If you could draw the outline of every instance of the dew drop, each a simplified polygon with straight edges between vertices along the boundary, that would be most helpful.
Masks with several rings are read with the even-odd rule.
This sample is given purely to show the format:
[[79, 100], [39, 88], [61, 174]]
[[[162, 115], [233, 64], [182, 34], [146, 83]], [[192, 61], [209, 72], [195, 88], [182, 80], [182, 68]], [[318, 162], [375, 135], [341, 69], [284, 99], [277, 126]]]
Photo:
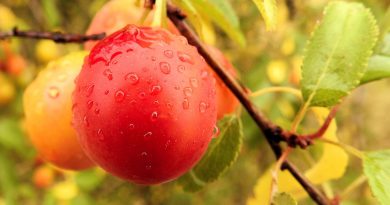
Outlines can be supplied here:
[[49, 97], [53, 99], [57, 98], [58, 97], [60, 93], [57, 87], [53, 86], [51, 86], [50, 88], [49, 86], [48, 95]]
[[102, 129], [98, 129], [97, 133], [99, 137], [99, 140], [102, 141], [104, 140], [104, 135]]
[[87, 116], [85, 115], [83, 119], [83, 122], [86, 127], [88, 127], [89, 126], [89, 122]]
[[152, 103], [156, 106], [160, 105], [159, 104], [159, 101], [157, 100], [156, 100]]
[[189, 100], [186, 98], [185, 98], [182, 103], [183, 110], [184, 109], [186, 110], [189, 109]]
[[99, 114], [100, 113], [100, 109], [98, 108], [97, 108], [94, 110], [95, 114]]
[[107, 79], [111, 81], [113, 78], [112, 71], [109, 69], [105, 69], [103, 72], [103, 74], [106, 78], [107, 76]]
[[92, 108], [94, 102], [91, 100], [90, 99], [87, 103], [87, 108], [90, 109]]
[[146, 97], [146, 93], [144, 92], [140, 92], [138, 95], [138, 96], [140, 99], [144, 99]]
[[152, 136], [152, 132], [146, 132], [144, 135], [144, 137], [148, 137]]
[[181, 86], [177, 85], [173, 87], [175, 88], [173, 89], [179, 90], [181, 88], [179, 87]]
[[139, 82], [139, 78], [137, 74], [133, 73], [129, 73], [125, 76], [125, 80], [130, 82], [130, 84], [135, 85]]
[[136, 126], [132, 123], [131, 124], [130, 122], [129, 127], [132, 131], [135, 127]]
[[107, 90], [103, 93], [106, 95], [110, 94], [109, 93], [109, 90]]
[[193, 92], [192, 88], [188, 87], [185, 87], [183, 90], [184, 95], [187, 97], [188, 97], [192, 96], [192, 92]]
[[197, 88], [199, 86], [198, 81], [196, 78], [191, 78], [190, 81], [190, 85], [191, 83], [192, 87]]
[[147, 165], [145, 166], [146, 170], [149, 170], [153, 167], [151, 165]]
[[171, 140], [167, 140], [167, 142], [165, 144], [165, 150], [167, 150], [171, 143]]
[[178, 57], [180, 61], [192, 64], [194, 64], [194, 62], [191, 56], [182, 52], [178, 52]]
[[201, 73], [201, 77], [204, 81], [208, 76], [208, 72], [206, 70], [202, 70]]
[[218, 137], [220, 133], [220, 129], [216, 126], [214, 126], [212, 138], [217, 138]]
[[92, 96], [90, 95], [92, 94], [94, 89], [94, 85], [90, 85], [86, 90], [86, 97]]
[[158, 59], [154, 56], [152, 56], [151, 59], [152, 61], [156, 61]]
[[156, 121], [158, 118], [158, 113], [159, 112], [156, 111], [152, 112], [150, 119], [152, 122]]
[[171, 69], [169, 64], [166, 62], [160, 62], [160, 64], [159, 64], [161, 72], [165, 74], [169, 74], [170, 73], [170, 69]]
[[199, 110], [202, 114], [203, 113], [205, 112], [207, 108], [207, 104], [205, 102], [201, 102], [199, 105]]
[[141, 156], [146, 157], [147, 156], [147, 152], [143, 152], [142, 151]]
[[160, 93], [162, 89], [161, 86], [157, 85], [153, 85], [152, 87], [151, 85], [150, 92], [151, 95], [156, 95]]
[[172, 110], [173, 106], [171, 103], [166, 103], [167, 108], [171, 110]]
[[172, 58], [173, 56], [173, 51], [171, 50], [165, 50], [164, 53], [165, 56], [169, 58]]
[[118, 90], [115, 94], [115, 101], [118, 102], [122, 102], [125, 98], [125, 94], [122, 90]]
[[185, 71], [185, 67], [186, 66], [181, 65], [177, 66], [177, 69], [179, 73], [183, 73]]

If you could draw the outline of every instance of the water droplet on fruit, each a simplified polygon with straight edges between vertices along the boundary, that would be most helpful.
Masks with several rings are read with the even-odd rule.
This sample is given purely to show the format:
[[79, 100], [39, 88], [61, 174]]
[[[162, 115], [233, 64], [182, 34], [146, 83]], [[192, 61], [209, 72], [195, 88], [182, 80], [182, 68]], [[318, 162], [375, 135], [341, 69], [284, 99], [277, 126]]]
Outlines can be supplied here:
[[151, 165], [147, 165], [144, 167], [148, 170], [149, 170], [153, 167]]
[[218, 137], [220, 133], [220, 129], [216, 126], [214, 126], [213, 131], [212, 139], [213, 138], [217, 138]]
[[97, 108], [94, 110], [95, 114], [99, 114], [100, 113], [100, 109], [98, 108]]
[[109, 90], [107, 90], [103, 93], [106, 95], [110, 94], [109, 93]]
[[83, 122], [86, 127], [88, 127], [89, 126], [89, 122], [87, 116], [85, 115], [83, 119]]
[[167, 150], [171, 143], [171, 140], [167, 140], [167, 142], [165, 144], [165, 150]]
[[189, 100], [186, 98], [185, 98], [182, 103], [183, 110], [184, 109], [186, 110], [189, 109]]
[[118, 90], [115, 94], [115, 101], [118, 102], [122, 102], [123, 101], [125, 97], [125, 93], [121, 90]]
[[87, 87], [86, 92], [86, 97], [92, 96], [90, 95], [92, 94], [94, 89], [94, 85], [89, 85], [91, 86]]
[[201, 77], [204, 81], [208, 76], [208, 72], [206, 70], [202, 70], [201, 73]]
[[150, 119], [152, 122], [156, 121], [158, 118], [158, 113], [159, 112], [156, 111], [152, 112]]
[[165, 56], [169, 58], [172, 58], [173, 56], [173, 51], [171, 50], [165, 50], [164, 53]]
[[90, 99], [87, 103], [87, 108], [90, 109], [92, 108], [94, 102], [91, 100]]
[[[121, 55], [123, 53], [120, 51], [116, 52], [115, 53], [111, 55], [110, 61], [112, 61], [117, 57]], [[114, 62], [114, 64], [115, 64], [115, 63]]]
[[148, 137], [152, 136], [152, 132], [146, 132], [144, 135], [144, 137]]
[[161, 86], [157, 85], [153, 85], [152, 87], [151, 85], [150, 92], [151, 95], [156, 95], [160, 93], [162, 89]]
[[199, 86], [198, 84], [198, 80], [195, 78], [191, 78], [190, 80], [190, 84], [193, 85], [191, 86], [195, 88]]
[[138, 95], [138, 96], [140, 99], [144, 99], [146, 97], [146, 93], [144, 92], [140, 92]]
[[125, 80], [130, 82], [130, 84], [134, 85], [138, 83], [139, 82], [139, 78], [137, 74], [133, 73], [129, 73], [125, 76]]
[[188, 97], [192, 96], [192, 92], [193, 92], [192, 88], [188, 87], [185, 87], [183, 90], [184, 95], [187, 97]]
[[181, 86], [177, 85], [173, 87], [175, 88], [173, 89], [179, 90], [181, 88], [179, 87]]
[[156, 100], [152, 103], [156, 106], [160, 105], [159, 104], [159, 101], [157, 100]]
[[99, 137], [99, 140], [102, 141], [104, 140], [104, 135], [102, 129], [98, 129], [97, 133]]
[[170, 73], [170, 69], [171, 69], [169, 64], [166, 62], [160, 62], [160, 64], [159, 64], [161, 72], [165, 74], [169, 74]]
[[130, 48], [126, 50], [126, 52], [130, 52], [135, 50], [132, 48]]
[[107, 77], [108, 80], [112, 80], [113, 78], [112, 71], [110, 69], [106, 69], [103, 71], [103, 75], [106, 77]]
[[53, 86], [51, 86], [50, 88], [49, 86], [48, 95], [49, 97], [54, 99], [58, 97], [60, 93], [57, 87]]
[[132, 123], [131, 124], [130, 122], [129, 127], [132, 131], [135, 127], [136, 126]]
[[146, 157], [147, 156], [147, 152], [143, 152], [142, 151], [141, 156]]
[[202, 114], [203, 113], [205, 112], [207, 108], [207, 104], [205, 102], [201, 102], [199, 105], [199, 110]]
[[172, 110], [173, 106], [171, 103], [166, 103], [167, 108], [171, 110]]
[[186, 66], [181, 65], [177, 66], [177, 69], [179, 73], [183, 73], [185, 71], [185, 67]]
[[192, 64], [194, 64], [193, 60], [191, 56], [182, 52], [178, 52], [178, 57], [180, 61]]
[[152, 61], [156, 61], [158, 59], [154, 56], [152, 56], [151, 59]]

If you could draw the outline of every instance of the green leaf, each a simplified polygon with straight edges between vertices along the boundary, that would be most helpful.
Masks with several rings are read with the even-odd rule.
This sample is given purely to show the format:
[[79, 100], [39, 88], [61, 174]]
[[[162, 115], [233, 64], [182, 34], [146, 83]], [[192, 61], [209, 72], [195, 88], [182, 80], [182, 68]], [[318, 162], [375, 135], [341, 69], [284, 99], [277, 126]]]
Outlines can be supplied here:
[[277, 22], [277, 7], [276, 0], [253, 0], [253, 1], [256, 5], [264, 19], [266, 26], [267, 30], [274, 30], [276, 26]]
[[366, 153], [363, 159], [363, 163], [364, 171], [365, 175], [368, 177], [368, 181], [371, 188], [373, 194], [379, 201], [383, 205], [387, 204], [390, 200], [390, 150], [381, 150], [383, 151], [378, 151]]
[[333, 1], [326, 7], [322, 21], [315, 30], [308, 45], [307, 43], [302, 69], [302, 78], [301, 87], [303, 96], [307, 104], [313, 106], [320, 106], [327, 107], [337, 104], [341, 98], [345, 96], [358, 85], [361, 78], [366, 70], [368, 59], [372, 53], [373, 48], [377, 39], [378, 33], [376, 22], [371, 12], [360, 3], [344, 2]]
[[272, 205], [297, 205], [297, 203], [292, 196], [287, 193], [283, 192], [284, 193], [278, 193], [278, 194], [274, 196], [273, 200]]
[[369, 60], [366, 72], [365, 73], [361, 80], [360, 85], [364, 84], [377, 80], [385, 78], [390, 77], [390, 56], [377, 55], [373, 55]]
[[1, 164], [0, 173], [0, 192], [5, 199], [5, 204], [10, 205], [18, 204], [17, 203], [17, 194], [18, 196], [17, 188], [17, 184], [14, 167], [15, 167], [10, 158], [6, 155], [4, 151], [0, 150], [0, 166]]
[[387, 33], [389, 34], [385, 35], [380, 45], [379, 46], [380, 49], [379, 54], [386, 55], [384, 56], [389, 56], [390, 58], [390, 33]]
[[189, 172], [183, 176], [179, 179], [179, 183], [182, 185], [184, 190], [189, 191], [195, 191], [199, 190], [207, 183], [213, 182], [219, 178], [233, 163], [237, 158], [241, 147], [243, 135], [242, 132], [242, 127], [240, 119], [235, 116], [227, 116], [218, 123], [218, 127], [222, 128], [220, 135], [211, 142], [208, 149], [206, 153], [197, 165]]
[[[233, 40], [237, 42], [240, 46], [244, 47], [246, 43], [245, 37], [240, 28], [239, 21], [231, 6], [228, 1], [224, 0], [192, 0], [191, 3], [201, 15], [205, 19], [209, 19], [219, 27]], [[201, 20], [201, 18], [197, 20]]]

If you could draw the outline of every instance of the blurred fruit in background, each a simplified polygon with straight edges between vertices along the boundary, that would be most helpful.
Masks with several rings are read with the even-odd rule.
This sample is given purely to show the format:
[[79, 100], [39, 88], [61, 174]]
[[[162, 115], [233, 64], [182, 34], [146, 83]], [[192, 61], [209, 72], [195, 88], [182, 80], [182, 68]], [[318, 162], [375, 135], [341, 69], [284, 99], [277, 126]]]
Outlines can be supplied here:
[[14, 86], [12, 82], [5, 74], [0, 72], [0, 107], [7, 104], [8, 103], [15, 97], [16, 91]]
[[54, 60], [62, 55], [62, 53], [60, 49], [58, 44], [51, 40], [41, 40], [36, 44], [35, 51], [35, 56], [37, 59], [38, 60], [44, 64], [45, 64], [50, 61]]
[[76, 52], [51, 62], [26, 89], [23, 98], [24, 112], [25, 110], [27, 132], [29, 137], [39, 153], [41, 157], [59, 167], [65, 169], [73, 169], [77, 170], [91, 167], [93, 164], [84, 153], [79, 145], [75, 131], [71, 125], [71, 121], [72, 115], [71, 111], [72, 107], [71, 95], [74, 89], [74, 80], [81, 69], [84, 58], [87, 52]]

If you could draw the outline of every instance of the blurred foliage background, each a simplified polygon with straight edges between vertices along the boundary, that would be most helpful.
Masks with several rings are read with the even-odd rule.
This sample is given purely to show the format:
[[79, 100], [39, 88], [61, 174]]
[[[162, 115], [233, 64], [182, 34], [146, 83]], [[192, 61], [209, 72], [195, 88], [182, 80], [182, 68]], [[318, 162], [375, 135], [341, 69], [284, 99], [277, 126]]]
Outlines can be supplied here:
[[[0, 42], [0, 201], [0, 205], [7, 204], [43, 205], [58, 204], [86, 205], [91, 204], [218, 204], [246, 204], [247, 199], [253, 195], [253, 187], [266, 168], [275, 160], [272, 153], [258, 129], [247, 115], [243, 112], [244, 131], [245, 135], [243, 148], [236, 163], [217, 181], [206, 186], [202, 191], [195, 193], [187, 193], [173, 182], [155, 186], [138, 186], [113, 177], [98, 169], [76, 172], [61, 170], [44, 163], [38, 156], [26, 138], [23, 126], [22, 94], [25, 87], [49, 61], [73, 51], [83, 49], [79, 44], [56, 44], [50, 41], [26, 39], [12, 39]], [[224, 33], [218, 30], [216, 46], [222, 49], [235, 65], [240, 74], [240, 80], [253, 91], [266, 87], [282, 85], [299, 88], [299, 80], [303, 49], [308, 38], [316, 23], [321, 17], [323, 9], [328, 0], [294, 0], [294, 10], [289, 10], [285, 1], [278, 1], [278, 25], [275, 31], [267, 32], [257, 9], [251, 1], [230, 0], [238, 16], [247, 40], [247, 47], [241, 48], [231, 41]], [[358, 88], [343, 103], [337, 116], [338, 126], [338, 136], [341, 141], [363, 150], [370, 150], [390, 147], [390, 127], [385, 119], [390, 105], [390, 98], [387, 94], [390, 87], [390, 80], [381, 80]], [[78, 0], [0, 0], [0, 31], [7, 31], [16, 26], [22, 29], [28, 29], [52, 31], [56, 30], [73, 33], [84, 33], [94, 15], [107, 0], [82, 1]], [[257, 105], [276, 123], [288, 128], [299, 106], [299, 100], [288, 94], [271, 94], [254, 99]], [[362, 168], [359, 160], [351, 158], [345, 177], [328, 183], [335, 195], [341, 192], [362, 173]], [[343, 203], [348, 205], [359, 204], [376, 204], [366, 183], [353, 191]], [[371, 8], [379, 23], [390, 4], [388, 0], [362, 0], [363, 4]], [[303, 158], [302, 151], [297, 150], [291, 157], [303, 170], [308, 167]], [[308, 132], [316, 129], [309, 117], [305, 122], [307, 126], [300, 132]], [[314, 204], [308, 198], [299, 204]], [[318, 150], [312, 150], [314, 159]]]

